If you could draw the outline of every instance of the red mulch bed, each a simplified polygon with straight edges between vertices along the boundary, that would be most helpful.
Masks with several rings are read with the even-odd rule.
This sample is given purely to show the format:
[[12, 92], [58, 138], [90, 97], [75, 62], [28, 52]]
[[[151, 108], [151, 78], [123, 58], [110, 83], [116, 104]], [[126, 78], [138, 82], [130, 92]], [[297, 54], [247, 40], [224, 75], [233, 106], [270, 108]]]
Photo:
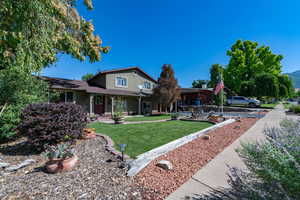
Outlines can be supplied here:
[[[191, 178], [198, 170], [204, 166], [218, 154], [231, 144], [251, 127], [258, 119], [254, 118], [242, 118], [240, 122], [236, 122], [214, 130], [209, 133], [211, 139], [206, 140], [201, 137], [194, 140], [154, 160], [136, 176], [137, 184], [143, 188], [144, 188], [143, 199], [150, 200], [162, 200]], [[168, 160], [173, 164], [173, 170], [166, 171], [154, 165], [161, 159]]]

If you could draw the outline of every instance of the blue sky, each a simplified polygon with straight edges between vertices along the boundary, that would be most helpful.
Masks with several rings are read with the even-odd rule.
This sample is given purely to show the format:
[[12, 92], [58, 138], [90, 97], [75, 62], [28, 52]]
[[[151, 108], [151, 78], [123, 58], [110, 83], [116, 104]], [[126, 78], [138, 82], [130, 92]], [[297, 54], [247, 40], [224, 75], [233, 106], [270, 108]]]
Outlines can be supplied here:
[[66, 55], [59, 55], [59, 60], [55, 65], [45, 69], [43, 73], [44, 75], [74, 79], [80, 79], [82, 75], [108, 69], [132, 66], [138, 66], [155, 78], [159, 76], [162, 64], [172, 64], [181, 87], [190, 87], [193, 80], [198, 79], [209, 79], [209, 67], [215, 63], [226, 65], [229, 60], [225, 53], [237, 39], [256, 41], [260, 44], [270, 46], [273, 52], [284, 56], [283, 65], [283, 72], [291, 72], [300, 69], [300, 0], [195, 0], [94, 0], [94, 11], [87, 11], [80, 0], [78, 6], [79, 11], [82, 16], [93, 21], [96, 33], [100, 35], [104, 44], [112, 47], [109, 54], [103, 56], [102, 61], [91, 64], [87, 60], [83, 62], [74, 59]]

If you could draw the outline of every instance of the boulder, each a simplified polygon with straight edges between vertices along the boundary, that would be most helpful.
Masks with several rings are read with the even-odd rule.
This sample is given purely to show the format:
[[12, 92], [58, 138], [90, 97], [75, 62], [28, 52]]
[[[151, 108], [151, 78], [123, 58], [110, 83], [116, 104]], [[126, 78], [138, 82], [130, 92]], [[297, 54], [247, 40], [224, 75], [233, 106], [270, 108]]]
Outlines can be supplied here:
[[10, 164], [5, 162], [0, 162], [0, 168], [5, 168], [9, 166], [10, 166]]
[[160, 161], [155, 165], [165, 170], [172, 170], [173, 168], [172, 163], [170, 161], [164, 160], [162, 160]]
[[208, 135], [203, 135], [203, 139], [208, 140], [210, 139], [210, 136]]

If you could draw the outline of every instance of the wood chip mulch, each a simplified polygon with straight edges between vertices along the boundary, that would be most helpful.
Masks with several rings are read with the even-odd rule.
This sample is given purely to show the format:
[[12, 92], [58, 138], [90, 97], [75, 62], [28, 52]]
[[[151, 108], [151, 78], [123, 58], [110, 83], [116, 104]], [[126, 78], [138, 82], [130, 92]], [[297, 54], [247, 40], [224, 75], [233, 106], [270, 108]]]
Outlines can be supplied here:
[[11, 164], [16, 164], [26, 159], [35, 159], [37, 162], [30, 166], [22, 169], [14, 173], [6, 174], [0, 171], [0, 199], [8, 200], [17, 199], [27, 200], [32, 199], [62, 200], [77, 199], [126, 200], [141, 200], [141, 196], [140, 189], [134, 185], [134, 179], [126, 177], [126, 169], [119, 169], [120, 162], [106, 162], [109, 160], [116, 161], [115, 157], [105, 150], [105, 141], [100, 137], [88, 140], [82, 140], [74, 147], [79, 158], [79, 162], [73, 171], [55, 174], [49, 174], [44, 171], [43, 167], [46, 160], [40, 154], [30, 154], [30, 149], [26, 146], [26, 142], [20, 141], [6, 145], [0, 145], [0, 159]]
[[[147, 188], [143, 192], [143, 199], [150, 200], [162, 200], [177, 189], [180, 186], [191, 178], [198, 170], [204, 166], [218, 154], [231, 144], [251, 127], [258, 119], [256, 118], [242, 118], [240, 122], [236, 122], [214, 130], [209, 133], [210, 139], [206, 140], [200, 137], [158, 158], [153, 161], [136, 176], [137, 184], [143, 188]], [[173, 165], [173, 170], [167, 171], [155, 166], [161, 160], [169, 160]]]

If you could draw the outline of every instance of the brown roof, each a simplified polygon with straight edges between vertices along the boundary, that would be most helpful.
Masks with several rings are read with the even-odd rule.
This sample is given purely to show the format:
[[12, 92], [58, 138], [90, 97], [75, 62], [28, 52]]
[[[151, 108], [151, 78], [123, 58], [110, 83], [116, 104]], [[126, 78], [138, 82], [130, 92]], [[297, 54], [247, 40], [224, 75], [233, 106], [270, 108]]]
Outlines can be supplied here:
[[[83, 91], [87, 93], [102, 94], [116, 95], [129, 96], [139, 96], [139, 94], [135, 92], [123, 90], [113, 89], [108, 89], [87, 85], [89, 84], [85, 81], [77, 80], [73, 80], [60, 78], [48, 77], [44, 76], [40, 76], [41, 79], [46, 81], [50, 84], [50, 88], [52, 89], [63, 90], [70, 90]], [[142, 95], [146, 95], [148, 94], [144, 94]]]
[[128, 67], [126, 68], [121, 68], [110, 70], [103, 71], [99, 72], [93, 76], [93, 77], [88, 80], [89, 81], [93, 79], [99, 75], [111, 73], [126, 71], [131, 70], [136, 70], [140, 72], [146, 76], [148, 78], [154, 82], [157, 83], [157, 81], [144, 71], [138, 67]]
[[204, 88], [206, 89], [200, 88], [180, 88], [181, 92], [181, 94], [182, 94], [197, 93], [202, 91], [213, 92], [213, 88]]

